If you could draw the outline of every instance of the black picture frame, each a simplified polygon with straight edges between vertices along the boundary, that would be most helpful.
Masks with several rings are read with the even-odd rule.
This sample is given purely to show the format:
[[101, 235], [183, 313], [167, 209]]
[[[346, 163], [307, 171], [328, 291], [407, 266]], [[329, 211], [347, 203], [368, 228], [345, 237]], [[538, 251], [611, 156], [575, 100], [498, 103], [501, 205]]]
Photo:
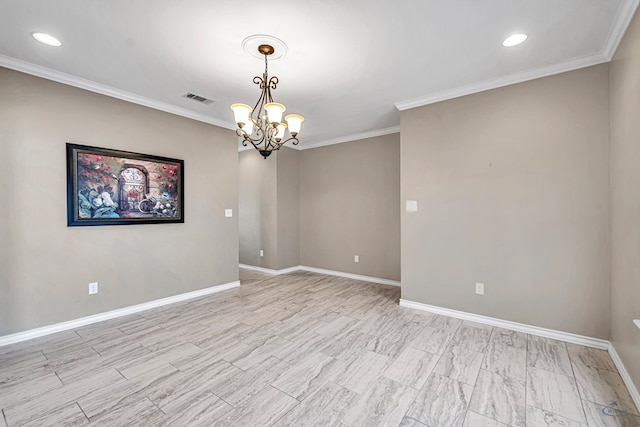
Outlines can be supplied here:
[[67, 226], [85, 226], [179, 223], [184, 223], [184, 160], [112, 149], [67, 143], [66, 147], [67, 169]]

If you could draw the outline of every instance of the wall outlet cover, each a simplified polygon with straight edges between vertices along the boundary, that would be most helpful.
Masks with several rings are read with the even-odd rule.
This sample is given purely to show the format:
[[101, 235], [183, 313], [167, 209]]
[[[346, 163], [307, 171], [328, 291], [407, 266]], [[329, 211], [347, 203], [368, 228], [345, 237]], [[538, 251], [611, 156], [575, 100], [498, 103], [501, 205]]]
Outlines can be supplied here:
[[98, 292], [98, 282], [92, 282], [88, 284], [89, 290], [89, 294], [97, 294]]
[[354, 263], [359, 263], [359, 257], [358, 255], [354, 255]]
[[476, 294], [480, 295], [484, 295], [484, 284], [482, 283], [477, 283], [476, 282], [475, 287]]
[[233, 210], [231, 209], [225, 209], [225, 217], [228, 217], [229, 218], [233, 216]]

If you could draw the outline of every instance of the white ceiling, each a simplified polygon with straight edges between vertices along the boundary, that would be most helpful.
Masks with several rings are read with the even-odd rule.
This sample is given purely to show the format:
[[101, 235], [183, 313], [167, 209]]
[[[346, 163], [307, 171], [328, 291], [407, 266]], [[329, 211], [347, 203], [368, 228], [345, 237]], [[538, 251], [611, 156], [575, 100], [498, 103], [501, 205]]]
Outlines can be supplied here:
[[[399, 110], [610, 60], [637, 6], [639, 0], [309, 0], [305, 1], [155, 0], [0, 0], [0, 65], [230, 128], [234, 128], [230, 103], [242, 102], [253, 105], [259, 93], [251, 78], [263, 72], [263, 63], [242, 51], [241, 42], [247, 36], [258, 33], [274, 35], [288, 44], [288, 55], [269, 64], [270, 74], [279, 76], [280, 82], [273, 98], [306, 117], [300, 139], [306, 147], [397, 131]], [[47, 47], [33, 40], [29, 33], [36, 31], [52, 34], [64, 43], [60, 48]], [[514, 32], [527, 32], [530, 38], [519, 47], [502, 48], [502, 40]], [[216, 102], [208, 107], [180, 97], [188, 91], [211, 98]]]

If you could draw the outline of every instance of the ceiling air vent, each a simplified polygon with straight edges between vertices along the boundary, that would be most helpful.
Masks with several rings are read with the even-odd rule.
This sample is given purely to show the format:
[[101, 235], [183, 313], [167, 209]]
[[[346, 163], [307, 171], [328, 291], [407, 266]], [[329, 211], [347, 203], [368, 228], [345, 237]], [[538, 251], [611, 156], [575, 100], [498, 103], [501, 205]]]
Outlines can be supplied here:
[[193, 93], [187, 92], [183, 97], [208, 105], [212, 104], [214, 101]]

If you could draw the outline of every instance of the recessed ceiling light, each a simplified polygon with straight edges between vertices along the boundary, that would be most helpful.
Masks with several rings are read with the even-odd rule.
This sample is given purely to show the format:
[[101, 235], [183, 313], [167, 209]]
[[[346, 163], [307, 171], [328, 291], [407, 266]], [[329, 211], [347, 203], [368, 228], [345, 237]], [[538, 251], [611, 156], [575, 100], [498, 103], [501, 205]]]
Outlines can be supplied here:
[[527, 34], [522, 33], [518, 33], [510, 36], [503, 41], [503, 46], [506, 47], [512, 47], [518, 45], [522, 43], [528, 38]]
[[38, 41], [49, 46], [58, 47], [62, 45], [62, 43], [56, 38], [48, 34], [44, 33], [34, 32], [33, 34], [32, 32], [32, 37]]

